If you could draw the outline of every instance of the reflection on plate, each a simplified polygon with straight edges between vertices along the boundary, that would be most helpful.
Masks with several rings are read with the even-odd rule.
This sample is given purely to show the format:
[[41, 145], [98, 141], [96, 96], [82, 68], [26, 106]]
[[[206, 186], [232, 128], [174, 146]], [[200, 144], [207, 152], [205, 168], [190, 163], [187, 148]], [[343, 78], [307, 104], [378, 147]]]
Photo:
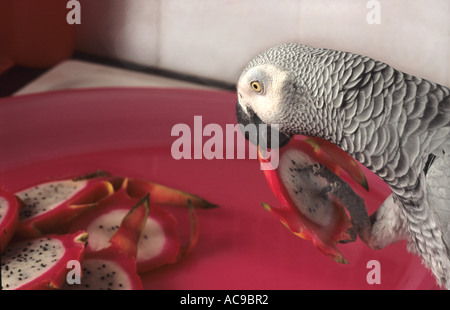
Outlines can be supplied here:
[[[220, 205], [219, 209], [199, 210], [200, 237], [198, 243], [191, 253], [177, 264], [162, 267], [143, 276], [145, 288], [154, 289], [436, 289], [435, 282], [429, 271], [424, 268], [419, 258], [407, 252], [404, 241], [381, 250], [372, 250], [359, 241], [338, 246], [350, 264], [340, 265], [324, 255], [309, 242], [294, 236], [260, 205], [261, 200], [273, 205], [279, 204], [267, 185], [256, 159], [173, 159], [170, 146], [178, 137], [170, 135], [175, 124], [186, 124], [194, 129], [194, 116], [202, 116], [203, 127], [210, 123], [222, 125], [235, 123], [235, 93], [174, 89], [129, 89], [99, 89], [62, 91], [0, 99], [0, 184], [13, 191], [48, 178], [56, 178], [103, 169], [115, 174], [148, 179], [197, 194], [212, 202]], [[366, 279], [371, 267], [367, 265], [372, 259], [380, 262], [381, 284], [369, 284]]]

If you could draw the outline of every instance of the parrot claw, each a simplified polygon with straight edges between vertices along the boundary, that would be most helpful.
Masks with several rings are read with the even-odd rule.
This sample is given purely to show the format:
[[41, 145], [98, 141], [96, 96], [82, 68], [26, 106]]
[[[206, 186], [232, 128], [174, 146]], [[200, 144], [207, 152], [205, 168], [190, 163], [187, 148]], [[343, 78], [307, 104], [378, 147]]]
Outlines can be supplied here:
[[314, 175], [325, 178], [329, 183], [329, 185], [325, 187], [321, 191], [323, 195], [331, 194], [337, 197], [342, 203], [342, 204], [346, 209], [350, 216], [352, 226], [346, 231], [350, 237], [349, 239], [343, 239], [338, 242], [343, 243], [350, 243], [356, 241], [357, 235], [365, 242], [369, 240], [372, 229], [372, 223], [370, 219], [363, 199], [356, 194], [350, 186], [336, 175], [332, 173], [324, 166], [320, 164], [316, 164], [304, 168], [305, 170], [310, 169]]

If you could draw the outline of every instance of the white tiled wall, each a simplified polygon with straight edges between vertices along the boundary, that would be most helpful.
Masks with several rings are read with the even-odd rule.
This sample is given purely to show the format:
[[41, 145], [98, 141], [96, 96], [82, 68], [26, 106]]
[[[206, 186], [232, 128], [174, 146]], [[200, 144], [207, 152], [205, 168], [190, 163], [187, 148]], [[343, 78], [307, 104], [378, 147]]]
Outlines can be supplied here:
[[317, 46], [346, 50], [370, 56], [386, 62], [404, 71], [450, 86], [450, 0], [380, 0], [381, 24], [371, 24], [367, 23], [367, 15], [371, 9], [367, 8], [368, 0], [96, 0], [80, 0], [82, 10], [81, 25], [77, 26], [77, 46], [79, 50], [178, 72], [235, 84], [242, 68], [248, 60], [263, 49], [282, 42], [295, 41]]

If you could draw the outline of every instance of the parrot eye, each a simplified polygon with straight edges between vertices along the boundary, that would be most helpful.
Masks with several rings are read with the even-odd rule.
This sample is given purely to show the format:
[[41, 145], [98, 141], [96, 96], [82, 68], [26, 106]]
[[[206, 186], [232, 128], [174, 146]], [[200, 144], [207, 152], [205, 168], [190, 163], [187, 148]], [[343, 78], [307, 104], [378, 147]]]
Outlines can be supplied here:
[[262, 91], [262, 87], [258, 81], [252, 81], [254, 82], [250, 82], [252, 83], [250, 84], [253, 90], [259, 93], [260, 92]]

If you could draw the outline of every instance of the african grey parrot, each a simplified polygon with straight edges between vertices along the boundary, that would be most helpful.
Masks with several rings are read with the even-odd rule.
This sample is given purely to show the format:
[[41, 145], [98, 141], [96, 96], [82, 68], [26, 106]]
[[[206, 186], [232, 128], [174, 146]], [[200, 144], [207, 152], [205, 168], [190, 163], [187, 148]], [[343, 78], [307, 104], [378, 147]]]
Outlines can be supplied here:
[[392, 190], [392, 195], [372, 216], [371, 235], [367, 243], [370, 247], [381, 248], [393, 242], [404, 239], [408, 240], [409, 248], [419, 254], [426, 266], [430, 268], [439, 284], [450, 289], [450, 93], [449, 88], [399, 71], [385, 63], [368, 57], [346, 52], [291, 43], [273, 47], [263, 52], [250, 61], [241, 74], [237, 86], [238, 101], [236, 108], [238, 124], [279, 124], [280, 147], [294, 135], [298, 134], [321, 137], [335, 144], [348, 153], [384, 180]]

